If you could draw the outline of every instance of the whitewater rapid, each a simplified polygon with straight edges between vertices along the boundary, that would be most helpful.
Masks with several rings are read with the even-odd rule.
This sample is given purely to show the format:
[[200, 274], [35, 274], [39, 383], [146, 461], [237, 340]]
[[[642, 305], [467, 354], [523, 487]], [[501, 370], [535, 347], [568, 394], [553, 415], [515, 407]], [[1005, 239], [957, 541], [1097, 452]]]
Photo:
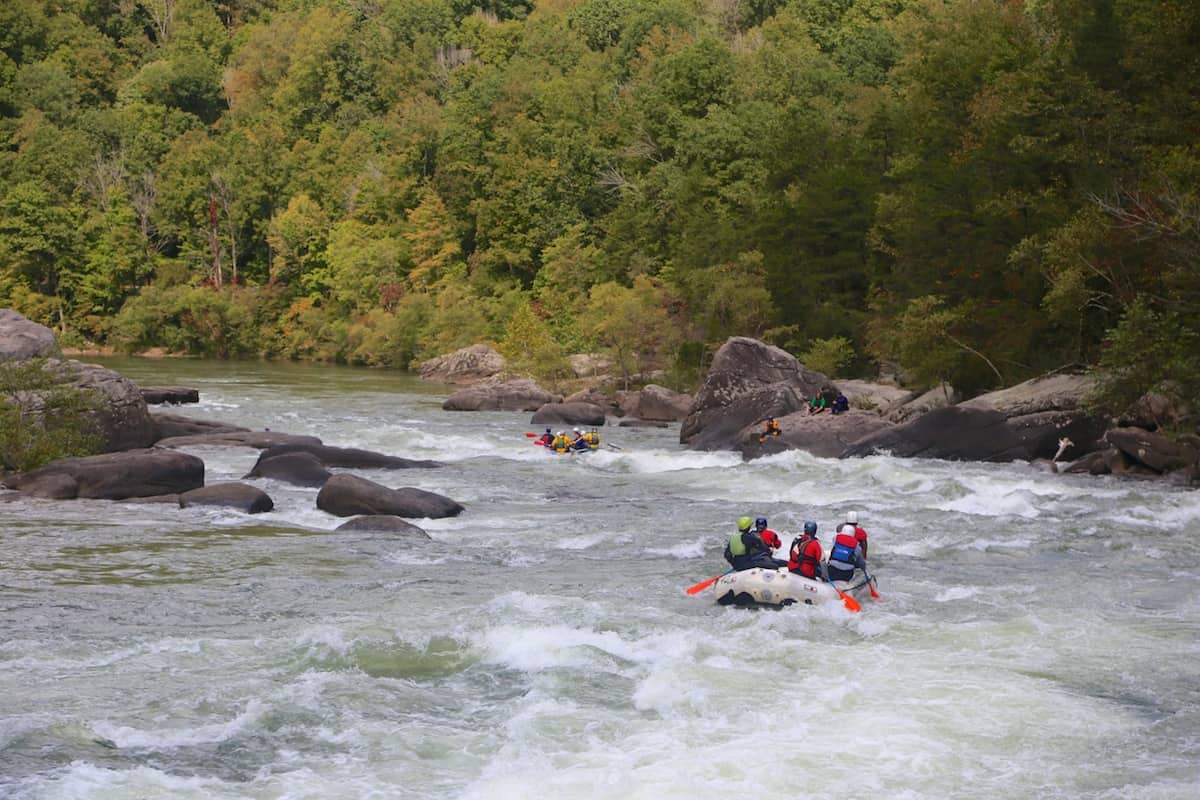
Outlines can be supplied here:
[[[341, 521], [315, 508], [315, 491], [255, 478], [277, 504], [267, 515], [94, 501], [0, 500], [0, 797], [28, 800], [123, 798], [579, 798], [613, 800], [710, 796], [928, 798], [1194, 798], [1200, 782], [1200, 493], [1149, 483], [1045, 474], [1026, 464], [990, 465], [874, 458], [840, 461], [788, 452], [744, 464], [734, 453], [693, 453], [678, 446], [678, 430], [603, 428], [603, 449], [581, 457], [554, 457], [530, 446], [528, 414], [443, 412], [445, 390], [390, 372], [330, 367], [176, 361], [103, 360], [144, 385], [192, 385], [202, 401], [170, 412], [320, 437], [328, 444], [443, 461], [440, 470], [355, 470], [372, 481], [444, 493], [467, 507], [456, 519], [417, 520], [432, 540], [412, 542], [376, 533], [333, 532]], [[871, 535], [871, 562], [882, 598], [854, 616], [839, 606], [756, 611], [717, 606], [711, 593], [687, 596], [684, 588], [727, 569], [719, 554], [738, 516], [767, 516], [786, 544], [812, 518], [826, 544], [835, 522], [853, 508]], [[258, 455], [247, 448], [197, 447], [209, 483], [241, 479]]]

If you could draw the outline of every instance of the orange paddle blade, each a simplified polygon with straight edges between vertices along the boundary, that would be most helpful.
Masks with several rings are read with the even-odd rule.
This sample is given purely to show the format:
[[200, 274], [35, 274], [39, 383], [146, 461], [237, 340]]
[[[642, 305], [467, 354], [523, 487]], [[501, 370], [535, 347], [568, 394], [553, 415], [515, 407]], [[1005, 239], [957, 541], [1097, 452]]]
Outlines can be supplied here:
[[861, 606], [854, 598], [847, 594], [839, 592], [841, 598], [845, 607], [848, 611], [856, 613], [861, 611]]
[[686, 593], [690, 595], [694, 595], [705, 589], [718, 580], [723, 575], [719, 575], [712, 578], [705, 580], [686, 589]]
[[537, 434], [530, 432], [526, 432], [525, 435], [528, 438], [536, 438]]

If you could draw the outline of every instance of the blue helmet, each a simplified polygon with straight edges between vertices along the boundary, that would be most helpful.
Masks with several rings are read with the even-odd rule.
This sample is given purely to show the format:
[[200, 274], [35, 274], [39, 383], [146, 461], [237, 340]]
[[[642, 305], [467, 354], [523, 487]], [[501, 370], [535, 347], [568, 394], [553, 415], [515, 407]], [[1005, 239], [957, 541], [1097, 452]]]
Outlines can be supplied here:
[[755, 521], [755, 527], [757, 531], [762, 531], [767, 528], [768, 522], [765, 517], [758, 517]]
[[815, 537], [817, 532], [817, 523], [810, 521], [806, 521], [803, 527], [804, 533]]
[[553, 432], [552, 431], [551, 427], [547, 426], [545, 430], [545, 431], [547, 434], [551, 434]]

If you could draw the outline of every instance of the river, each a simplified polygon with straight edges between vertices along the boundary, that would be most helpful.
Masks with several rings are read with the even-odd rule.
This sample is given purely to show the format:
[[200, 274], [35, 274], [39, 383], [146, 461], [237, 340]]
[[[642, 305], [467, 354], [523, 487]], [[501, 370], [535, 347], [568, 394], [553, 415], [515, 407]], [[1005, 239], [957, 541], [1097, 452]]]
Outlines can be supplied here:
[[[259, 515], [122, 502], [18, 500], [0, 503], [0, 797], [22, 800], [397, 798], [608, 800], [720, 797], [975, 798], [1194, 798], [1200, 794], [1200, 493], [1152, 483], [1040, 473], [1027, 464], [983, 465], [873, 457], [839, 462], [792, 452], [744, 464], [735, 454], [689, 452], [678, 445], [678, 430], [603, 428], [605, 448], [583, 457], [554, 457], [530, 446], [528, 413], [444, 413], [446, 390], [395, 372], [308, 365], [84, 358], [114, 368], [141, 384], [198, 387], [202, 402], [166, 411], [319, 437], [327, 444], [443, 461], [442, 469], [355, 472], [390, 486], [413, 486], [447, 495], [467, 507], [459, 518], [418, 521], [433, 541], [407, 542], [386, 534], [333, 532], [341, 521], [315, 508], [315, 491], [254, 479], [275, 501], [275, 511]], [[766, 515], [785, 543], [811, 518], [827, 547], [834, 524], [852, 508], [867, 531], [881, 598], [854, 615], [839, 606], [759, 611], [717, 606], [711, 591], [688, 597], [683, 589], [726, 568], [720, 553], [737, 517]], [[209, 483], [242, 478], [258, 455], [248, 448], [197, 447]]]

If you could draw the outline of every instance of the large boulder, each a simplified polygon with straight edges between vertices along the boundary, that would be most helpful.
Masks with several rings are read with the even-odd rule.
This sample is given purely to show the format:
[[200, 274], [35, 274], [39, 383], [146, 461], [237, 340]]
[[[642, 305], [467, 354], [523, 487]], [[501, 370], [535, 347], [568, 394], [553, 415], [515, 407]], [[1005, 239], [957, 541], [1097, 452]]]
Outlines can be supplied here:
[[533, 415], [530, 422], [535, 425], [572, 425], [601, 426], [605, 424], [605, 409], [599, 406], [584, 402], [562, 403], [549, 403], [539, 408]]
[[1022, 459], [1051, 458], [1057, 453], [1059, 440], [1070, 437], [1077, 452], [1085, 453], [1095, 449], [1106, 427], [1106, 421], [1085, 409], [1084, 399], [1095, 387], [1095, 379], [1089, 375], [1060, 373], [1030, 380], [1005, 389], [985, 394], [959, 404], [959, 408], [999, 411], [1005, 415], [1009, 427], [1018, 438], [1025, 453], [1013, 457]]
[[852, 444], [866, 435], [878, 433], [891, 427], [890, 423], [870, 412], [853, 409], [837, 415], [825, 413], [810, 415], [807, 410], [793, 413], [776, 419], [780, 429], [779, 436], [761, 436], [761, 430], [754, 431], [742, 444], [739, 449], [747, 460], [791, 449], [800, 449], [819, 457], [838, 458]]
[[1009, 427], [1005, 415], [999, 411], [953, 406], [933, 410], [903, 425], [887, 428], [863, 437], [848, 447], [841, 455], [845, 457], [865, 456], [880, 453], [901, 457], [914, 457], [977, 461], [1007, 461], [1030, 457], [1015, 434]]
[[97, 403], [94, 411], [89, 412], [97, 430], [104, 436], [104, 451], [116, 451], [149, 447], [160, 437], [159, 429], [150, 414], [138, 386], [118, 373], [100, 366], [72, 361], [59, 361], [51, 360], [47, 362], [47, 369], [55, 369], [70, 380], [71, 385], [96, 399]]
[[274, 507], [272, 499], [259, 488], [238, 482], [225, 482], [190, 490], [179, 495], [179, 505], [183, 508], [198, 506], [212, 506], [232, 508], [251, 514], [271, 511]]
[[264, 451], [252, 469], [242, 478], [268, 478], [299, 486], [310, 487], [321, 487], [332, 475], [315, 455], [302, 451], [285, 452], [269, 457], [265, 455], [268, 451]]
[[493, 378], [455, 392], [443, 404], [442, 409], [453, 411], [535, 411], [548, 403], [562, 402], [562, 395], [554, 395], [541, 388], [534, 380], [525, 378], [506, 380], [500, 380]]
[[0, 361], [21, 361], [43, 357], [53, 357], [59, 355], [59, 350], [55, 336], [49, 328], [26, 318], [22, 315], [10, 309], [0, 309]]
[[913, 399], [915, 393], [889, 383], [878, 383], [852, 379], [837, 381], [837, 387], [847, 398], [851, 407], [880, 414], [897, 404]]
[[58, 499], [86, 498], [118, 500], [186, 492], [204, 486], [204, 465], [202, 460], [189, 454], [155, 449], [141, 449], [93, 456], [60, 459], [36, 470], [5, 477], [0, 485], [28, 495]]
[[680, 442], [694, 449], [707, 450], [736, 450], [769, 417], [781, 418], [806, 407], [806, 399], [819, 392], [829, 381], [823, 374], [803, 368], [795, 358], [779, 348], [745, 337], [732, 337], [718, 350], [702, 387], [694, 399], [690, 412], [681, 426]]
[[567, 356], [568, 361], [576, 378], [593, 378], [607, 375], [611, 369], [612, 365], [611, 357], [598, 353], [580, 353]]
[[336, 474], [325, 483], [318, 494], [316, 503], [318, 508], [334, 515], [345, 517], [359, 515], [387, 514], [412, 518], [439, 518], [455, 516], [464, 510], [460, 504], [446, 497], [430, 492], [413, 488], [392, 489], [366, 479], [350, 474]]
[[473, 384], [496, 375], [504, 369], [505, 359], [492, 348], [482, 344], [476, 344], [450, 353], [441, 355], [422, 363], [418, 369], [419, 378], [429, 381], [450, 384]]
[[645, 420], [674, 422], [684, 420], [692, 408], [693, 399], [691, 395], [680, 393], [656, 384], [648, 384], [639, 391], [624, 393], [621, 400], [622, 411], [627, 415]]
[[440, 461], [408, 459], [356, 448], [342, 448], [323, 445], [318, 442], [293, 441], [269, 447], [261, 453], [255, 468], [266, 460], [290, 453], [305, 453], [315, 458], [322, 466], [347, 468], [380, 469], [436, 468], [441, 466]]
[[937, 408], [942, 408], [956, 404], [960, 399], [958, 393], [948, 384], [943, 383], [922, 393], [912, 392], [906, 397], [898, 398], [881, 411], [882, 415], [889, 423], [902, 424]]
[[432, 539], [423, 529], [396, 516], [384, 514], [374, 514], [354, 517], [339, 526], [334, 530], [343, 531], [379, 532], [402, 534], [407, 538], [428, 540]]

